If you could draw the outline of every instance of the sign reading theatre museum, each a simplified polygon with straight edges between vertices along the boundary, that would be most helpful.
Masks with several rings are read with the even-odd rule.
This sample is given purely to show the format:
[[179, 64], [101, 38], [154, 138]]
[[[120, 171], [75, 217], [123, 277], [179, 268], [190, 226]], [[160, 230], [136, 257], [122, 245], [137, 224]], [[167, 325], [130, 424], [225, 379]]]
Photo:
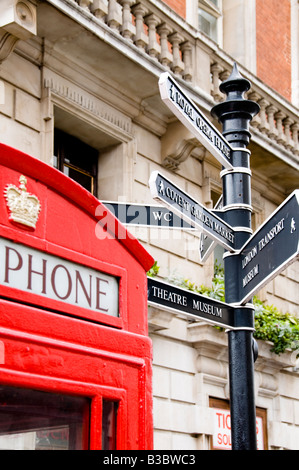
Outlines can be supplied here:
[[219, 326], [230, 328], [234, 328], [234, 316], [233, 307], [225, 303], [171, 284], [155, 279], [148, 277], [148, 305], [165, 310], [172, 311], [179, 314], [183, 314], [198, 319], [198, 318]]
[[119, 315], [118, 295], [119, 285], [117, 278], [87, 267], [43, 252], [35, 249], [0, 238], [0, 285], [20, 290], [26, 292], [90, 310], [97, 311], [115, 317]]

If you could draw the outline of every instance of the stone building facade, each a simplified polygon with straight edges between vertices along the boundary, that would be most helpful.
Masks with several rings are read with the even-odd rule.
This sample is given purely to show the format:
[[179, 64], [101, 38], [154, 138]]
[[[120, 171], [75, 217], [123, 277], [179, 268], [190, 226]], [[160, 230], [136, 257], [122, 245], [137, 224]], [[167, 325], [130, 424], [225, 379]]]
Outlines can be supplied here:
[[[219, 164], [174, 117], [161, 100], [157, 83], [161, 73], [169, 70], [205, 115], [209, 117], [212, 106], [223, 99], [218, 86], [231, 72], [235, 60], [238, 64], [241, 74], [252, 82], [247, 97], [259, 103], [261, 110], [251, 123], [252, 217], [254, 231], [291, 192], [299, 187], [299, 117], [299, 5], [297, 0], [274, 2], [270, 0], [140, 0], [2, 0], [0, 11], [0, 116], [1, 142], [18, 149], [60, 169], [95, 193], [99, 200], [153, 204], [148, 184], [152, 171], [158, 170], [208, 208], [212, 208], [222, 192]], [[149, 333], [153, 343], [154, 449], [210, 449], [217, 446], [217, 432], [221, 434], [220, 447], [229, 447], [226, 409], [229, 403], [227, 335], [202, 321], [190, 322], [185, 316], [149, 307], [148, 317]], [[273, 354], [270, 343], [259, 341], [259, 356], [255, 364], [255, 385], [260, 449], [299, 449], [299, 377], [294, 353]], [[199, 232], [131, 226], [132, 231], [157, 261], [160, 279], [182, 277], [198, 285], [211, 285], [216, 257], [222, 257], [219, 250], [201, 264], [199, 254]], [[294, 315], [298, 315], [299, 295], [298, 285], [299, 267], [297, 261], [259, 292], [260, 299]]]

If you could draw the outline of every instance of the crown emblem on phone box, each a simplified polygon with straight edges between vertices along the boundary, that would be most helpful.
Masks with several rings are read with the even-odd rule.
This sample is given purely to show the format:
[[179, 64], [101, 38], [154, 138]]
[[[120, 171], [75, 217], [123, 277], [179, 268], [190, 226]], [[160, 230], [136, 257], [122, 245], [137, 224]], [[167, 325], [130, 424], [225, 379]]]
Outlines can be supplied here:
[[35, 229], [41, 207], [39, 199], [34, 195], [29, 193], [26, 188], [27, 180], [25, 176], [21, 175], [19, 179], [20, 184], [19, 187], [12, 184], [7, 185], [4, 192], [7, 204], [9, 211], [9, 220], [16, 223], [24, 225], [33, 229]]

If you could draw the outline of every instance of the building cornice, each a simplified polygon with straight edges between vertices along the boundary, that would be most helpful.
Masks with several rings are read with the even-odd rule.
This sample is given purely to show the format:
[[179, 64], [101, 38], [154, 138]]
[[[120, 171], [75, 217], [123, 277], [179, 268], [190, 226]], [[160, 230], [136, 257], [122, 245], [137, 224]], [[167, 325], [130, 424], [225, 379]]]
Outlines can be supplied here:
[[[42, 8], [47, 4], [52, 6], [88, 34], [92, 33], [93, 41], [100, 40], [96, 48], [98, 54], [102, 46], [106, 53], [110, 49], [119, 53], [122, 61], [129, 61], [139, 86], [135, 95], [135, 103], [140, 108], [133, 119], [144, 127], [153, 126], [153, 132], [162, 135], [165, 131], [168, 123], [173, 122], [174, 118], [170, 111], [161, 103], [158, 87], [158, 79], [162, 72], [169, 70], [194, 102], [208, 115], [213, 105], [223, 99], [218, 86], [230, 73], [234, 60], [215, 43], [189, 24], [160, 0], [143, 0], [136, 4], [130, 0], [103, 0], [96, 2], [77, 0], [48, 0], [39, 4], [38, 8]], [[245, 68], [240, 66], [240, 73], [252, 83], [248, 97], [259, 103], [261, 110], [259, 114], [251, 123], [252, 143], [260, 154], [260, 159], [278, 161], [285, 167], [283, 186], [287, 194], [299, 185], [299, 178], [297, 174], [299, 167], [299, 124], [298, 109]], [[119, 82], [130, 97], [135, 90], [132, 84]], [[90, 60], [96, 52], [92, 46], [88, 52]], [[277, 181], [281, 181], [280, 175], [276, 175]], [[133, 24], [131, 14], [136, 18]]]

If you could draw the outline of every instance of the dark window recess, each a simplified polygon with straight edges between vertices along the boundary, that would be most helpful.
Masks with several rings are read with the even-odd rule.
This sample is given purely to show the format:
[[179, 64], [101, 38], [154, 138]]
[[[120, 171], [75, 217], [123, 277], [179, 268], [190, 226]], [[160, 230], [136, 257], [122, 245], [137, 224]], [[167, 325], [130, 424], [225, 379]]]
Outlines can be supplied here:
[[29, 389], [22, 389], [6, 386], [0, 386], [0, 450], [88, 450], [90, 401], [88, 398], [55, 394]]
[[77, 182], [93, 194], [97, 196], [97, 189], [96, 185], [97, 179], [98, 151], [80, 140], [62, 131], [55, 129], [54, 136], [54, 166], [68, 176]]

